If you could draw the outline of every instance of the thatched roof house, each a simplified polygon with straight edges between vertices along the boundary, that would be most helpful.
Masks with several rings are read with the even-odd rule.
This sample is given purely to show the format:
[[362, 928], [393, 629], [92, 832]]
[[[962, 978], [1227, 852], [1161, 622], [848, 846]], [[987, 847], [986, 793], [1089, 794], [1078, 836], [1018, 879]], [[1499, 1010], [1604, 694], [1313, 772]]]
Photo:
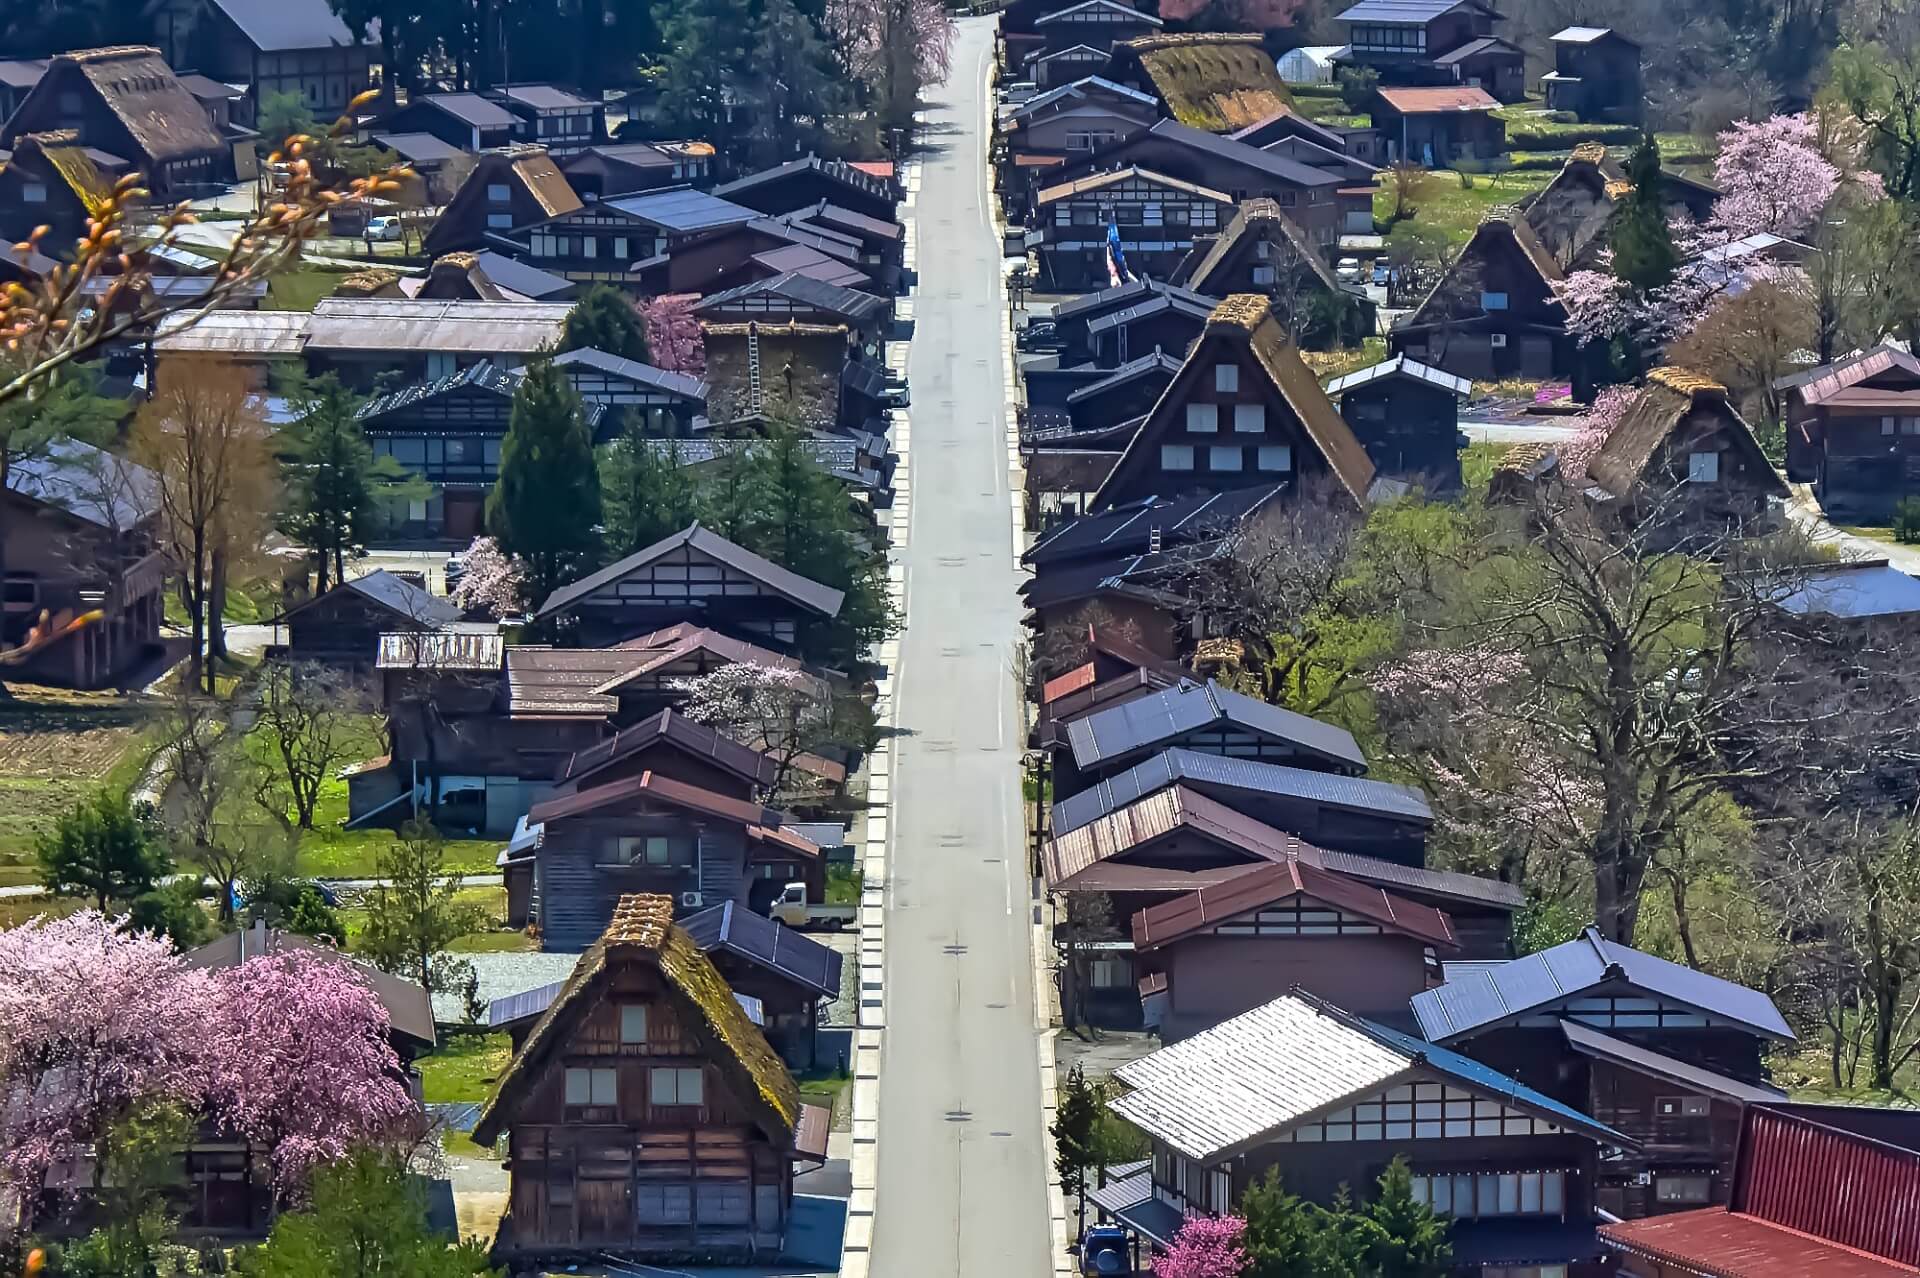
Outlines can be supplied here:
[[1216, 133], [1232, 132], [1265, 120], [1292, 102], [1291, 95], [1258, 33], [1190, 33], [1140, 37], [1114, 46], [1112, 80], [1154, 92], [1169, 115], [1184, 124]]

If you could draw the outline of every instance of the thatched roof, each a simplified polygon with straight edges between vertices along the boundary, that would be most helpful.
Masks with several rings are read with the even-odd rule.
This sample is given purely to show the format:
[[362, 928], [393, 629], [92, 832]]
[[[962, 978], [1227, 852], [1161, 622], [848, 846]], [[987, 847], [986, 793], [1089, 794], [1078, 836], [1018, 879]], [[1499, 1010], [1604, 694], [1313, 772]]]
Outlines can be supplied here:
[[[1481, 312], [1479, 298], [1488, 265], [1511, 244], [1525, 268], [1535, 274], [1543, 291], [1551, 297], [1554, 284], [1564, 282], [1565, 273], [1515, 206], [1498, 206], [1489, 210], [1466, 246], [1408, 320], [1408, 327], [1443, 322]], [[1470, 300], [1464, 314], [1454, 308]]]
[[1330, 293], [1339, 293], [1339, 285], [1325, 260], [1298, 225], [1282, 211], [1276, 201], [1266, 196], [1242, 201], [1234, 218], [1214, 241], [1188, 278], [1188, 285], [1196, 291], [1211, 292], [1213, 281], [1209, 278], [1247, 237], [1282, 238], [1287, 242], [1296, 261], [1307, 267]]
[[119, 46], [71, 52], [55, 58], [34, 93], [71, 91], [68, 68], [76, 68], [152, 161], [161, 162], [225, 148], [200, 104], [180, 81], [155, 47]]
[[662, 895], [622, 895], [606, 933], [582, 955], [558, 996], [540, 1018], [504, 1074], [473, 1129], [476, 1143], [492, 1144], [565, 1049], [578, 1022], [604, 998], [606, 973], [615, 965], [629, 963], [655, 968], [661, 977], [664, 995], [689, 1033], [768, 1136], [775, 1143], [791, 1144], [801, 1113], [799, 1093], [789, 1072], [737, 1001], [707, 954], [672, 919], [672, 899]]
[[1748, 427], [1729, 401], [1727, 389], [1709, 377], [1684, 368], [1664, 367], [1649, 372], [1646, 383], [1585, 468], [1589, 477], [1615, 497], [1624, 497], [1644, 478], [1646, 471], [1673, 433], [1697, 413], [1711, 414], [1715, 424], [1767, 485], [1784, 497], [1786, 491]]
[[1267, 119], [1292, 102], [1291, 95], [1257, 33], [1190, 33], [1142, 37], [1115, 45], [1115, 58], [1134, 58], [1170, 114], [1183, 124], [1217, 133], [1232, 132]]

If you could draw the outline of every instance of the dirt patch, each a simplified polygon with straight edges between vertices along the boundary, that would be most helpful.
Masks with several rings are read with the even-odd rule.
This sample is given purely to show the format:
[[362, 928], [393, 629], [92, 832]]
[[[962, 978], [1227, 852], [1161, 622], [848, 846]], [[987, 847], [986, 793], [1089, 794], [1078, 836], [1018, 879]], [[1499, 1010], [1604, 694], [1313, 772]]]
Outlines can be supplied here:
[[18, 864], [32, 858], [35, 838], [72, 802], [103, 784], [126, 762], [144, 719], [140, 708], [119, 694], [15, 688], [10, 700], [0, 701], [0, 864]]

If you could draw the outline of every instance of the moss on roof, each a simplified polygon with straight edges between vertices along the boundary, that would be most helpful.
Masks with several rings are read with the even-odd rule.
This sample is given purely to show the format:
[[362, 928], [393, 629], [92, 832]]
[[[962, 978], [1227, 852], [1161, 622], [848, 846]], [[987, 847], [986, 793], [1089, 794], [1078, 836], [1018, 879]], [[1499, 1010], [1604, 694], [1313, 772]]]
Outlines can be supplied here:
[[1239, 33], [1190, 33], [1142, 37], [1119, 45], [1137, 59], [1145, 75], [1174, 118], [1183, 124], [1217, 133], [1231, 132], [1268, 119], [1293, 101], [1259, 35]]
[[594, 1006], [593, 991], [611, 964], [635, 962], [654, 967], [662, 977], [666, 997], [707, 1050], [715, 1067], [730, 1075], [732, 1084], [772, 1139], [790, 1141], [800, 1117], [799, 1092], [786, 1067], [751, 1021], [706, 953], [672, 919], [672, 898], [655, 894], [630, 894], [621, 896], [606, 933], [582, 955], [562, 990], [539, 1020], [497, 1086], [475, 1126], [475, 1141], [488, 1145], [496, 1139], [570, 1035], [577, 1020]]

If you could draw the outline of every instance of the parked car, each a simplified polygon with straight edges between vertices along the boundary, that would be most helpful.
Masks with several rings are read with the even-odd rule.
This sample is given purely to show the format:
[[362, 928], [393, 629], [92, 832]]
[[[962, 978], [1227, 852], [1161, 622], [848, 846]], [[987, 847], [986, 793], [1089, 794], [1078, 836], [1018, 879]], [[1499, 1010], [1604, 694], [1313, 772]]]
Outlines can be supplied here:
[[1002, 101], [1010, 105], [1021, 105], [1038, 95], [1039, 89], [1036, 83], [1029, 81], [1021, 81], [1004, 84], [1000, 90]]
[[1373, 267], [1371, 282], [1376, 286], [1386, 287], [1390, 280], [1390, 270], [1385, 261], [1377, 261]]
[[370, 219], [366, 227], [365, 238], [374, 241], [397, 241], [402, 239], [404, 235], [401, 219], [396, 216], [381, 216]]
[[1056, 323], [1049, 319], [1033, 319], [1023, 326], [1017, 334], [1016, 348], [1025, 351], [1059, 350], [1061, 345]]
[[1361, 281], [1363, 277], [1361, 266], [1357, 258], [1349, 257], [1340, 258], [1336, 266], [1336, 279], [1342, 283], [1355, 283]]
[[853, 904], [840, 905], [809, 903], [806, 898], [806, 884], [799, 882], [792, 882], [785, 885], [780, 895], [774, 899], [767, 913], [775, 921], [787, 926], [802, 930], [839, 930], [853, 922], [858, 908]]

